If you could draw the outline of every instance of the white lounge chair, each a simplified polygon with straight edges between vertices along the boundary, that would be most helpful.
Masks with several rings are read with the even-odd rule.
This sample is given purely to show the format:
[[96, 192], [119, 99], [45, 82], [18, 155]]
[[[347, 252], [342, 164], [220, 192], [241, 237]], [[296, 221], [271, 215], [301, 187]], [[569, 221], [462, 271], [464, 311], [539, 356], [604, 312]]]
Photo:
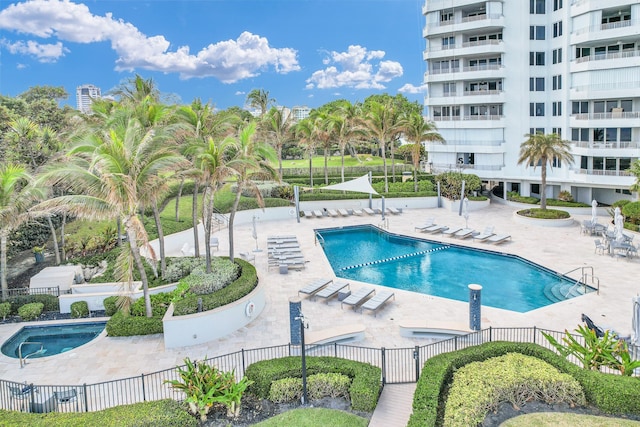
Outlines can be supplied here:
[[388, 207], [387, 209], [389, 213], [393, 214], [394, 215], [400, 214], [401, 212], [400, 210], [394, 207]]
[[359, 209], [355, 209], [351, 212], [353, 212], [353, 215], [361, 216], [363, 214], [363, 210]]
[[449, 228], [448, 226], [438, 225], [434, 225], [432, 226], [427, 228], [421, 231], [424, 233], [432, 233], [430, 234], [442, 233], [448, 230]]
[[319, 218], [324, 216], [322, 211], [320, 210], [314, 210], [313, 213], [315, 217], [319, 217]]
[[325, 287], [316, 293], [315, 292], [314, 297], [324, 298], [327, 303], [332, 298], [336, 296], [342, 290], [349, 287], [349, 283], [342, 281], [334, 281], [333, 283]]
[[497, 234], [488, 238], [486, 241], [487, 242], [495, 244], [499, 244], [511, 238], [511, 236], [506, 234], [498, 235]]
[[338, 213], [343, 216], [349, 216], [349, 212], [345, 209], [338, 209]]
[[423, 231], [426, 229], [435, 225], [434, 220], [435, 222], [435, 218], [431, 217], [429, 219], [428, 217], [426, 221], [424, 224], [417, 226], [414, 227], [414, 230], [419, 231]]
[[454, 235], [461, 230], [462, 230], [462, 227], [452, 227], [442, 231], [442, 234], [446, 236], [452, 236]]
[[338, 216], [338, 212], [336, 210], [332, 209], [328, 209], [327, 211], [328, 215], [332, 217], [336, 217]]
[[333, 279], [322, 278], [314, 281], [308, 284], [303, 288], [298, 291], [298, 295], [303, 294], [307, 295], [312, 296], [319, 291], [328, 285], [333, 282]]
[[255, 254], [253, 254], [249, 252], [239, 252], [240, 257], [244, 260], [248, 262], [255, 262]]
[[359, 289], [350, 295], [341, 302], [341, 309], [345, 304], [351, 306], [355, 310], [358, 306], [364, 303], [369, 296], [375, 293], [375, 289], [368, 287], [364, 287]]
[[379, 292], [374, 296], [361, 305], [361, 311], [366, 310], [374, 311], [374, 316], [379, 308], [380, 309], [392, 296], [395, 300], [395, 295], [393, 292], [384, 290]]
[[464, 228], [455, 233], [455, 237], [462, 239], [464, 239], [471, 236], [475, 231], [474, 229], [468, 228]]
[[483, 241], [494, 235], [493, 231], [495, 227], [491, 226], [489, 226], [485, 228], [485, 230], [481, 233], [475, 234], [472, 236], [475, 242], [476, 241]]
[[363, 208], [362, 210], [369, 215], [375, 215], [376, 212], [373, 209], [369, 208]]

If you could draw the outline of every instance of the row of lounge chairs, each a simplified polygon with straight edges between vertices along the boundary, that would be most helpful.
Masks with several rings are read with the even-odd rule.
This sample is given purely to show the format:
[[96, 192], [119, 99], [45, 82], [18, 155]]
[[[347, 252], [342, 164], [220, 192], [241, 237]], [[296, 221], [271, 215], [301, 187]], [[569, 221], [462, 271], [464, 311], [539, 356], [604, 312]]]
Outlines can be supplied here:
[[[328, 209], [324, 209], [301, 211], [303, 216], [309, 218], [318, 217], [316, 218], [325, 217], [334, 217], [355, 215], [360, 216], [364, 214], [369, 215], [375, 215], [383, 213], [380, 208], [345, 209]], [[385, 211], [387, 214], [397, 215], [403, 212], [399, 209], [394, 207], [387, 207]]]
[[306, 263], [296, 236], [290, 235], [285, 235], [281, 236], [268, 236], [267, 241], [268, 267], [271, 268], [280, 268], [282, 273], [291, 269], [304, 269]]
[[495, 234], [493, 226], [486, 227], [483, 232], [478, 232], [471, 228], [453, 227], [444, 226], [435, 224], [435, 218], [427, 218], [425, 223], [415, 227], [415, 230], [424, 233], [436, 234], [440, 233], [445, 236], [464, 239], [471, 237], [476, 241], [480, 241], [497, 244], [502, 243], [511, 238], [511, 236], [507, 234]]
[[[375, 313], [388, 301], [393, 297], [395, 300], [395, 293], [385, 290], [378, 292], [372, 287], [363, 287], [351, 293], [341, 301], [341, 309], [346, 305], [352, 308], [356, 311], [359, 307], [361, 314], [364, 310], [368, 310]], [[313, 299], [318, 298], [323, 298], [326, 303], [340, 293], [350, 289], [350, 284], [346, 281], [323, 278], [311, 282], [298, 291], [298, 295], [304, 294]]]

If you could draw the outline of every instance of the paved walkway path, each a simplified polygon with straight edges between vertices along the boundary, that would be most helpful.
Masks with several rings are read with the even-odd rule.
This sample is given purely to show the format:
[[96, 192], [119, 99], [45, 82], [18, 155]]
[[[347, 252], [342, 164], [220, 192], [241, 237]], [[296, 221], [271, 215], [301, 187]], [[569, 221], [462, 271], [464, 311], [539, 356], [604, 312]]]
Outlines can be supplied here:
[[376, 408], [370, 421], [368, 427], [397, 427], [406, 426], [412, 412], [412, 405], [413, 397], [416, 387], [416, 383], [409, 383], [407, 384], [391, 384], [385, 385]]

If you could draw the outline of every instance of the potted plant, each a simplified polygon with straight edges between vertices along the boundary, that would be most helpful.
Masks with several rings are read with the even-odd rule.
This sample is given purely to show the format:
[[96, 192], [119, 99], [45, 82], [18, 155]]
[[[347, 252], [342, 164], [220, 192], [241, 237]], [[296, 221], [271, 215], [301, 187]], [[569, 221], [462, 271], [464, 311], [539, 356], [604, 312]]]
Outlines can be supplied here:
[[44, 262], [44, 256], [45, 246], [35, 246], [31, 249], [34, 255], [36, 263], [40, 263]]

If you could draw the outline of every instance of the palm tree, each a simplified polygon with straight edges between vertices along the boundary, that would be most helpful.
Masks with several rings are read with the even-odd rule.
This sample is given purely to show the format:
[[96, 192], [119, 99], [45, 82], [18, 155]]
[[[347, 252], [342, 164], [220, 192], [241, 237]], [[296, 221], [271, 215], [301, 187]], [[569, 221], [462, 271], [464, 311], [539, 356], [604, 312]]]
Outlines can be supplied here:
[[335, 111], [331, 112], [327, 117], [327, 125], [333, 137], [337, 142], [341, 156], [341, 182], [345, 182], [344, 173], [344, 155], [347, 147], [351, 140], [355, 137], [363, 134], [363, 131], [355, 125], [357, 111], [349, 101], [343, 99]]
[[317, 144], [316, 133], [316, 121], [309, 117], [298, 122], [294, 128], [294, 134], [304, 149], [309, 159], [309, 166], [310, 186], [313, 191], [313, 167], [312, 163], [315, 153]]
[[527, 140], [521, 143], [518, 164], [526, 163], [526, 167], [533, 166], [535, 170], [536, 165], [540, 164], [541, 168], [541, 209], [546, 209], [546, 189], [547, 163], [552, 167], [554, 159], [558, 160], [559, 162], [564, 161], [569, 163], [573, 163], [573, 157], [569, 140], [562, 140], [560, 136], [554, 133], [550, 134], [545, 134], [539, 132], [535, 134], [525, 134]]
[[267, 112], [271, 104], [275, 103], [275, 99], [269, 98], [269, 92], [262, 89], [253, 89], [247, 96], [246, 100], [249, 106], [259, 109], [261, 119]]
[[634, 177], [635, 175], [636, 180], [630, 187], [630, 191], [635, 192], [636, 192], [636, 196], [637, 200], [640, 200], [640, 159], [636, 159], [631, 165], [629, 171]]
[[237, 179], [237, 188], [235, 198], [231, 210], [229, 220], [229, 256], [232, 263], [234, 259], [234, 249], [233, 226], [235, 215], [244, 189], [251, 191], [256, 196], [259, 207], [264, 208], [264, 201], [257, 185], [252, 178], [273, 179], [278, 175], [270, 164], [275, 161], [276, 155], [273, 147], [268, 144], [254, 141], [253, 139], [256, 129], [255, 123], [249, 123], [242, 128], [239, 133], [237, 138], [231, 139], [235, 141], [235, 151], [232, 159], [228, 161], [227, 166], [234, 170], [234, 173]]
[[73, 190], [73, 194], [60, 196], [38, 204], [38, 208], [53, 211], [68, 211], [80, 217], [91, 219], [120, 219], [129, 241], [129, 247], [124, 247], [118, 259], [116, 269], [119, 281], [132, 285], [134, 263], [138, 271], [143, 287], [146, 315], [151, 318], [152, 312], [148, 289], [148, 280], [140, 252], [140, 246], [148, 247], [153, 259], [153, 254], [148, 244], [148, 235], [138, 214], [149, 190], [153, 189], [160, 177], [184, 165], [184, 160], [167, 142], [172, 136], [173, 129], [160, 127], [146, 130], [129, 108], [118, 108], [101, 132], [90, 132], [67, 152], [67, 162], [56, 164], [42, 175], [42, 179], [59, 185], [66, 184]]
[[393, 141], [402, 130], [404, 123], [400, 119], [391, 102], [383, 104], [376, 101], [371, 101], [368, 106], [368, 110], [365, 115], [364, 124], [369, 135], [378, 142], [381, 150], [381, 154], [383, 161], [385, 193], [388, 193], [388, 178], [386, 156], [386, 146], [388, 142], [395, 143]]
[[146, 80], [136, 73], [135, 77], [129, 79], [113, 91], [112, 92], [113, 95], [120, 98], [120, 102], [124, 104], [130, 104], [135, 105], [141, 103], [145, 98], [149, 98], [157, 104], [160, 100], [160, 92], [152, 78]]
[[7, 277], [7, 241], [10, 232], [28, 220], [28, 209], [37, 199], [44, 196], [44, 193], [37, 187], [33, 185], [33, 178], [24, 166], [7, 163], [2, 163], [0, 166], [0, 280], [2, 292], [2, 298], [6, 299], [8, 290]]
[[284, 109], [272, 107], [264, 118], [264, 124], [267, 135], [277, 153], [279, 179], [282, 180], [282, 150], [285, 143], [289, 140], [292, 127], [291, 117], [291, 113], [285, 113]]
[[434, 142], [432, 141], [444, 142], [444, 138], [438, 133], [435, 124], [431, 122], [425, 121], [423, 115], [416, 113], [411, 113], [408, 118], [406, 126], [403, 133], [408, 140], [413, 143], [412, 152], [412, 160], [414, 168], [414, 191], [418, 193], [418, 179], [417, 172], [419, 167], [420, 157], [423, 145], [421, 144], [425, 141]]

